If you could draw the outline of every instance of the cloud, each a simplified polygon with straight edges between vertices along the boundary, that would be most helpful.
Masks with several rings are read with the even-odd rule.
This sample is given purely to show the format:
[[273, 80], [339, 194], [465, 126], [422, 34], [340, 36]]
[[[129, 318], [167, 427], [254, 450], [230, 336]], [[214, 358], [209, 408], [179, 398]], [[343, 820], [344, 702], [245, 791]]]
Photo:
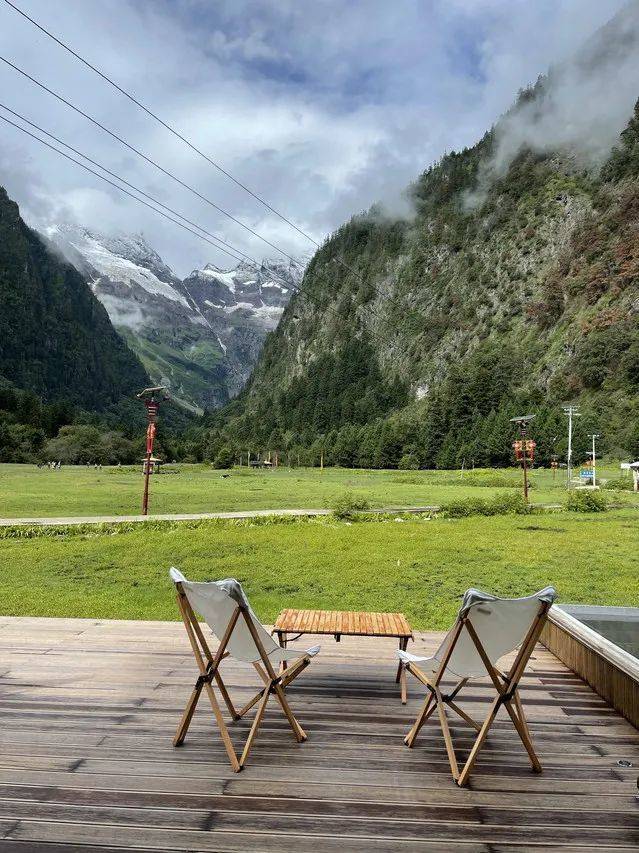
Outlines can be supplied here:
[[477, 189], [467, 194], [466, 203], [470, 209], [481, 203], [491, 182], [505, 173], [515, 157], [524, 149], [543, 154], [556, 152], [568, 154], [578, 167], [596, 168], [603, 163], [628, 121], [639, 93], [639, 2], [633, 0], [568, 58], [552, 67], [549, 72], [535, 87], [534, 96], [522, 98], [496, 125], [494, 150], [491, 159], [481, 165]]
[[[319, 241], [351, 215], [381, 199], [391, 211], [401, 211], [403, 187], [447, 150], [473, 144], [511, 103], [515, 92], [552, 64], [560, 63], [624, 4], [620, 0], [542, 0], [535, 2], [491, 0], [368, 0], [365, 4], [326, 0], [308, 3], [262, 0], [110, 0], [89, 4], [81, 0], [17, 0], [19, 5], [187, 135], [208, 154]], [[0, 8], [0, 52], [89, 112], [289, 254], [303, 254], [313, 246], [3, 4]], [[209, 261], [225, 266], [232, 260], [0, 122], [0, 179], [35, 226], [66, 218], [99, 230], [141, 231], [180, 275]], [[277, 253], [131, 154], [87, 122], [0, 64], [0, 101], [27, 116], [172, 207], [257, 258]]]

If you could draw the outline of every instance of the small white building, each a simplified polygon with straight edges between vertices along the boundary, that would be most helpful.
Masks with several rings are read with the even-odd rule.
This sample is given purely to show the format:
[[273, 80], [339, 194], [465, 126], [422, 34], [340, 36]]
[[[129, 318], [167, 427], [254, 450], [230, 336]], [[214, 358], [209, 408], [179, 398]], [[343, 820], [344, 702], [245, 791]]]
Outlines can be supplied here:
[[623, 470], [629, 470], [632, 472], [633, 480], [634, 491], [639, 493], [639, 461], [628, 463], [621, 463], [620, 467]]

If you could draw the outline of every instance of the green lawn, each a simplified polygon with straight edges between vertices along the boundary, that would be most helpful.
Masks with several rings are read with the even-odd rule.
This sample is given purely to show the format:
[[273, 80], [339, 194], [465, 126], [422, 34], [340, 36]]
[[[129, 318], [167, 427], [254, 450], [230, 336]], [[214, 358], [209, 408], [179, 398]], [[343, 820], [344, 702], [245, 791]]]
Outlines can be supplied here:
[[[422, 505], [439, 505], [461, 497], [494, 495], [505, 487], [520, 488], [521, 472], [515, 469], [459, 472], [449, 471], [383, 471], [336, 469], [288, 469], [284, 467], [270, 471], [250, 471], [245, 468], [222, 473], [203, 465], [169, 466], [167, 472], [152, 478], [151, 513], [207, 512], [286, 507], [319, 508], [329, 506], [334, 498], [348, 490], [367, 498], [372, 507]], [[33, 465], [0, 464], [0, 517], [73, 516], [136, 514], [140, 511], [142, 477], [138, 470], [110, 468], [63, 467], [60, 471], [39, 470]], [[559, 472], [555, 481], [550, 471], [538, 470], [531, 473], [531, 501], [548, 503], [561, 502], [565, 497], [564, 472]], [[636, 496], [626, 493], [614, 493], [614, 498], [639, 504]], [[618, 465], [601, 470], [602, 476], [619, 477]]]
[[[145, 529], [127, 526], [94, 531], [59, 529], [51, 535], [35, 530], [33, 538], [23, 538], [15, 528], [3, 531], [0, 540], [0, 598], [3, 614], [113, 618], [174, 619], [177, 615], [167, 571], [175, 563], [190, 577], [208, 579], [234, 575], [244, 583], [254, 607], [264, 621], [272, 621], [282, 607], [403, 610], [417, 628], [443, 629], [451, 623], [465, 588], [476, 585], [506, 596], [527, 594], [551, 583], [557, 587], [561, 601], [635, 605], [639, 602], [639, 543], [636, 508], [591, 515], [561, 512], [528, 516], [477, 517], [455, 520], [362, 521], [351, 525], [328, 518], [274, 523], [233, 522], [163, 523]], [[379, 475], [375, 487], [380, 501], [389, 498], [380, 485], [391, 475]], [[375, 483], [375, 476], [363, 475], [367, 482]]]

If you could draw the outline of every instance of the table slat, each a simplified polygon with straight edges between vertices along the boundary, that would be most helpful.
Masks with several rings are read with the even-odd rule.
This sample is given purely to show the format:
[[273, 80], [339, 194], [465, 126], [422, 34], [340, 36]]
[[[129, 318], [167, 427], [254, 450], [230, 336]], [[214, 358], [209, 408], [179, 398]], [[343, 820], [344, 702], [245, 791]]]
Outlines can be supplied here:
[[283, 609], [275, 622], [275, 630], [287, 633], [336, 634], [367, 636], [408, 637], [412, 636], [412, 630], [404, 614], [357, 611], [332, 611]]

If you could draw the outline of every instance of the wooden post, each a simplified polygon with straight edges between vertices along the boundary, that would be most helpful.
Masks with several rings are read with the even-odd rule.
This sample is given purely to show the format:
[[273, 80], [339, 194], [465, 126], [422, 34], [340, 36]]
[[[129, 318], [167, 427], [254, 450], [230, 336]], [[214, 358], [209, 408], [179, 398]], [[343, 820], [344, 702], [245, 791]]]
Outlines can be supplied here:
[[522, 441], [523, 453], [523, 488], [524, 500], [527, 505], [528, 502], [528, 489], [527, 466], [527, 441], [524, 437]]
[[323, 451], [321, 451], [320, 462], [320, 471], [323, 471], [324, 467], [324, 455]]

